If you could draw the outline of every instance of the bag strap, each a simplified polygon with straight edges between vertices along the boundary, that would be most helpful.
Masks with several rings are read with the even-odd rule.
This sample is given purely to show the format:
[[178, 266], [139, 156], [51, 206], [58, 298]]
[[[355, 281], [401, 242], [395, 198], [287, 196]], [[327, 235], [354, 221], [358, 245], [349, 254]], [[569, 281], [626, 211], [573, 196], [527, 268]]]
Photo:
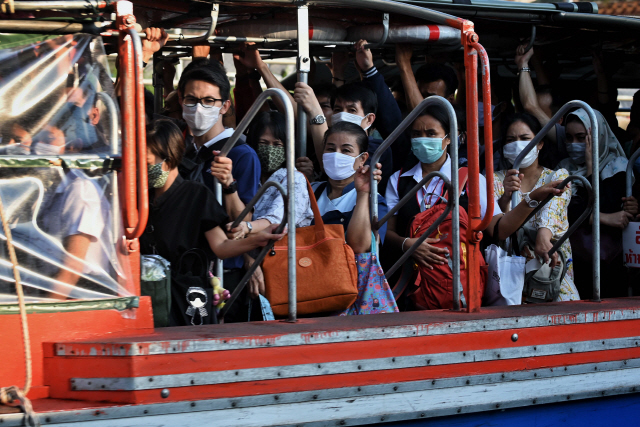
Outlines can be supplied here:
[[325, 239], [325, 234], [324, 223], [321, 215], [319, 209], [315, 195], [310, 183], [308, 179], [305, 177], [307, 184], [307, 189], [309, 194], [309, 198], [312, 210], [314, 214], [314, 219], [316, 235], [318, 239]]
[[317, 187], [314, 193], [314, 195], [317, 201], [319, 199], [327, 186], [327, 182], [323, 182]]
[[197, 248], [193, 248], [184, 252], [180, 257], [177, 268], [178, 268], [177, 272], [182, 272], [183, 266], [183, 262], [186, 256], [191, 256], [195, 257], [200, 263], [200, 272], [202, 273], [197, 275], [199, 276], [206, 277], [209, 268], [208, 263], [208, 257], [206, 253], [201, 249]]
[[[459, 180], [458, 185], [459, 194], [462, 194], [464, 188], [467, 182], [468, 178], [468, 169], [467, 167], [463, 167], [459, 169], [458, 173], [459, 177], [458, 182]], [[444, 196], [448, 201], [448, 192], [446, 192]]]

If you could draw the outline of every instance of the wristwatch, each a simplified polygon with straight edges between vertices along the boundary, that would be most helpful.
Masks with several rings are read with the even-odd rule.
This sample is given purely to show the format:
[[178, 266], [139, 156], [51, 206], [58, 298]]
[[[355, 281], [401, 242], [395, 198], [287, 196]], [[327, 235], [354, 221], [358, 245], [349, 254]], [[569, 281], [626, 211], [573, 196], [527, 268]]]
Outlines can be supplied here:
[[252, 224], [250, 223], [252, 222], [246, 221], [247, 229], [248, 227], [248, 233], [246, 234], [250, 234], [252, 232], [253, 228]]
[[323, 124], [326, 122], [326, 118], [324, 115], [320, 114], [310, 119], [309, 122], [312, 125], [318, 125]]
[[223, 186], [222, 190], [224, 194], [232, 194], [236, 192], [237, 192], [237, 181], [235, 180], [233, 180], [231, 184], [228, 187], [224, 188]]
[[530, 208], [536, 208], [539, 204], [540, 202], [537, 201], [530, 198], [530, 191], [529, 193], [525, 193], [523, 196], [523, 200], [525, 201]]

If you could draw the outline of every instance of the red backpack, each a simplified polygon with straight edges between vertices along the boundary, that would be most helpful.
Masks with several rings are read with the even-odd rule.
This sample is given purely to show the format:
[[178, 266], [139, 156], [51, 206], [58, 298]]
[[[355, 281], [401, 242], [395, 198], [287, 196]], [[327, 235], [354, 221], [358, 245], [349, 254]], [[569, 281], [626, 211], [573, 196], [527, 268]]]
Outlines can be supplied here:
[[[448, 249], [450, 255], [446, 264], [432, 265], [433, 269], [414, 263], [414, 269], [416, 273], [416, 278], [414, 282], [417, 288], [410, 296], [418, 309], [452, 309], [453, 296], [452, 259], [452, 214], [450, 213], [445, 219], [429, 237], [442, 239], [438, 242], [431, 245], [433, 246]], [[420, 237], [442, 213], [446, 207], [446, 203], [439, 203], [416, 215], [410, 226], [410, 238]], [[461, 289], [467, 289], [467, 250], [468, 242], [467, 238], [468, 216], [464, 208], [460, 206], [459, 211], [460, 235], [460, 280], [462, 285]], [[461, 194], [467, 181], [468, 175], [468, 168], [460, 168], [459, 173], [459, 186]], [[481, 268], [483, 279], [482, 293], [484, 293], [484, 284], [486, 284], [486, 268]], [[463, 293], [460, 299], [463, 306], [466, 305]]]

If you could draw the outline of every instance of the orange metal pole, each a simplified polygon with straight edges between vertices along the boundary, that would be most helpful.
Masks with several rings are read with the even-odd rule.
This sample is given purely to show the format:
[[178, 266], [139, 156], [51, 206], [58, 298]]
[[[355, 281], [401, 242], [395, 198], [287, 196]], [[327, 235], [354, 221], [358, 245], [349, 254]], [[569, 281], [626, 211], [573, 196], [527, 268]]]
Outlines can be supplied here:
[[480, 273], [481, 255], [479, 245], [482, 235], [478, 227], [481, 221], [481, 213], [479, 189], [479, 154], [477, 72], [477, 51], [470, 45], [477, 42], [478, 38], [471, 25], [466, 28], [462, 35], [462, 42], [464, 49], [464, 61], [465, 67], [467, 130], [468, 180], [468, 195], [469, 199], [468, 212], [470, 226], [467, 231], [468, 249], [467, 247], [468, 266], [467, 282], [465, 292], [467, 296], [467, 312], [476, 312], [480, 310], [481, 301], [479, 291], [479, 286], [482, 282]]

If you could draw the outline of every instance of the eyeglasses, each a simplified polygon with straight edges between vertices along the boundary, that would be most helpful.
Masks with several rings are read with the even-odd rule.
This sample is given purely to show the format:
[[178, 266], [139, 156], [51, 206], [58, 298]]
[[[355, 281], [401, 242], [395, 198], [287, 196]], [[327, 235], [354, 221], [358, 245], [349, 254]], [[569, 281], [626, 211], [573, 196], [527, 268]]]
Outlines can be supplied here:
[[211, 97], [198, 98], [191, 96], [186, 96], [183, 101], [183, 105], [187, 107], [194, 107], [199, 104], [206, 108], [213, 108], [218, 100], [222, 103], [225, 101], [222, 99], [218, 99]]

